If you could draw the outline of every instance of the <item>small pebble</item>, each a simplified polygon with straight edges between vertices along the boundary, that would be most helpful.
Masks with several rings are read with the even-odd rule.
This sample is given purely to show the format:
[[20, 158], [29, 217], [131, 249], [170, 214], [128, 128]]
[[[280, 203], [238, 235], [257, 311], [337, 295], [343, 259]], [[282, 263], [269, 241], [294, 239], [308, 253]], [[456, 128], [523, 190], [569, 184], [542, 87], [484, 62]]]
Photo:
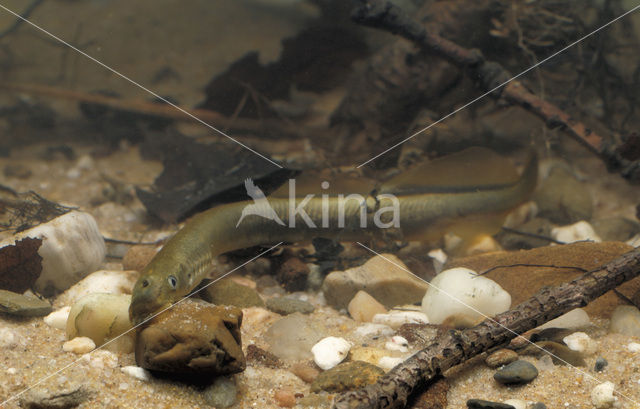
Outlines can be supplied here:
[[627, 349], [631, 352], [633, 353], [637, 353], [640, 352], [640, 343], [632, 342], [627, 345]]
[[371, 323], [367, 323], [357, 327], [354, 331], [354, 335], [361, 337], [373, 337], [388, 336], [394, 334], [394, 330], [390, 327], [386, 325], [382, 324]]
[[246, 349], [246, 353], [245, 356], [247, 363], [256, 364], [270, 368], [278, 368], [282, 366], [282, 363], [278, 357], [273, 354], [258, 347], [254, 344], [249, 344]]
[[236, 402], [237, 388], [235, 381], [229, 377], [221, 376], [214, 378], [213, 383], [204, 390], [204, 399], [208, 404], [217, 408], [226, 408], [233, 405]]
[[136, 366], [126, 366], [121, 368], [122, 372], [134, 378], [138, 379], [142, 381], [147, 381], [151, 379], [151, 373], [147, 370], [143, 368]]
[[418, 324], [422, 323], [427, 324], [429, 320], [426, 314], [416, 311], [401, 311], [393, 310], [386, 314], [375, 314], [372, 320], [373, 323], [386, 325], [394, 329], [397, 329], [405, 324]]
[[597, 349], [597, 343], [584, 332], [576, 332], [563, 338], [563, 342], [572, 350], [583, 353], [585, 355], [591, 355], [595, 353]]
[[8, 328], [0, 327], [0, 348], [11, 348], [17, 346], [16, 337], [15, 332]]
[[595, 362], [594, 369], [596, 372], [600, 372], [604, 370], [604, 368], [608, 365], [608, 361], [604, 358], [602, 357], [598, 357]]
[[598, 409], [602, 409], [614, 407], [613, 406], [616, 401], [616, 397], [613, 395], [614, 389], [614, 384], [609, 381], [603, 383], [596, 386], [591, 392], [591, 400], [594, 406]]
[[313, 312], [315, 308], [312, 304], [306, 301], [300, 300], [294, 298], [288, 297], [274, 297], [267, 300], [266, 307], [270, 310], [276, 313], [283, 315], [288, 315], [293, 313], [298, 312], [302, 314], [309, 314]]
[[596, 233], [592, 226], [587, 221], [580, 221], [574, 224], [553, 228], [551, 231], [551, 235], [554, 239], [564, 243], [571, 243], [579, 241], [583, 241], [602, 242], [602, 240]]
[[285, 407], [289, 408], [295, 406], [296, 402], [296, 398], [292, 392], [288, 390], [277, 390], [274, 394], [274, 399], [277, 405], [281, 407]]
[[507, 365], [494, 374], [494, 379], [498, 382], [504, 384], [521, 384], [530, 382], [537, 377], [538, 371], [534, 365], [526, 361], [518, 360]]
[[472, 409], [515, 409], [515, 407], [511, 405], [503, 403], [488, 401], [483, 400], [479, 399], [470, 399], [466, 402], [467, 408]]
[[378, 366], [385, 370], [390, 370], [404, 361], [403, 359], [398, 357], [393, 357], [385, 356], [381, 358], [380, 358], [378, 362]]
[[408, 350], [408, 342], [404, 337], [400, 336], [395, 336], [391, 338], [391, 340], [385, 343], [385, 348], [388, 350], [394, 351], [407, 352]]
[[71, 306], [66, 306], [58, 310], [52, 312], [44, 318], [44, 322], [51, 327], [59, 329], [64, 330], [66, 329], [66, 325], [69, 313]]
[[517, 360], [519, 355], [514, 351], [509, 349], [504, 348], [498, 350], [487, 356], [485, 363], [491, 368], [497, 368], [501, 366], [506, 365]]
[[289, 369], [290, 371], [305, 382], [308, 383], [312, 383], [319, 374], [320, 372], [315, 368], [305, 363], [294, 363]]
[[333, 368], [345, 359], [352, 345], [343, 338], [333, 337], [326, 337], [314, 345], [311, 349], [314, 359], [314, 361], [321, 369], [326, 370]]
[[373, 318], [376, 314], [383, 314], [387, 313], [387, 309], [373, 297], [364, 291], [360, 290], [355, 295], [349, 303], [347, 307], [349, 314], [354, 320], [362, 322], [371, 322]]
[[68, 352], [72, 352], [76, 354], [84, 354], [89, 352], [95, 349], [96, 345], [92, 339], [87, 337], [76, 337], [68, 341], [63, 344], [63, 351]]
[[502, 403], [507, 404], [512, 406], [516, 409], [527, 409], [527, 404], [525, 401], [518, 399], [509, 399], [505, 401]]

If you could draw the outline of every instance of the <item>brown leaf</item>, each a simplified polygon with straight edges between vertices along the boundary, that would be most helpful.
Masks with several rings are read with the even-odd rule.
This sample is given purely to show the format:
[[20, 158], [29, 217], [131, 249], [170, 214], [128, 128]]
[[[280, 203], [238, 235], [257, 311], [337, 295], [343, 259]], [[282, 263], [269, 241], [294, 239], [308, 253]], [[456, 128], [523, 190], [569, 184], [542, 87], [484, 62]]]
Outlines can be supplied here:
[[38, 250], [42, 244], [42, 240], [38, 238], [31, 238], [27, 237], [13, 244], [0, 248], [0, 288], [18, 293], [21, 293], [32, 287], [35, 282], [40, 276], [42, 269], [42, 257], [38, 254]]

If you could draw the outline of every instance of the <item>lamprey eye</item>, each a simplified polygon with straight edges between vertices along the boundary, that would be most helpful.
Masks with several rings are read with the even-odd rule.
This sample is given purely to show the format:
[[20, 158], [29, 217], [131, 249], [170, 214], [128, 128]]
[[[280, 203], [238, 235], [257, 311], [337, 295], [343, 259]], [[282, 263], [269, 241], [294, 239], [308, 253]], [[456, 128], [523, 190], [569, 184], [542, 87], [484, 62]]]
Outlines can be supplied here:
[[175, 276], [171, 275], [169, 275], [167, 279], [169, 284], [170, 285], [172, 289], [176, 289], [177, 285], [177, 279]]
[[142, 284], [142, 286], [143, 288], [149, 286], [149, 281], [146, 279], [144, 279], [141, 284]]

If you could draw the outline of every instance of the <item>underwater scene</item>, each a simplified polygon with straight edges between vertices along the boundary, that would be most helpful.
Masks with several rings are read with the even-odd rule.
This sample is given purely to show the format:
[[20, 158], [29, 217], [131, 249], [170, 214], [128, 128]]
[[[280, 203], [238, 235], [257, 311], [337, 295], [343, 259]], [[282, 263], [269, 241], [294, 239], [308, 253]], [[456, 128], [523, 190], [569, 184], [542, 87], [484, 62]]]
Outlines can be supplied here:
[[189, 408], [640, 409], [640, 0], [0, 0], [0, 409], [131, 408]]

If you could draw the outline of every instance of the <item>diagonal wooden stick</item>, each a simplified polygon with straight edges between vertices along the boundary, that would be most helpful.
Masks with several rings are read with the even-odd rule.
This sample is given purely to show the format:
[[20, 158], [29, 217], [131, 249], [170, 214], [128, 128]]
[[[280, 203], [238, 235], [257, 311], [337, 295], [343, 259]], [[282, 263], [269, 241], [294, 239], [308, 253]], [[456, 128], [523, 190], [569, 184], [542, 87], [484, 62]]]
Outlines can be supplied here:
[[405, 406], [409, 396], [416, 387], [429, 381], [446, 370], [496, 346], [506, 343], [520, 334], [536, 327], [573, 309], [584, 306], [598, 297], [640, 274], [640, 247], [623, 255], [597, 269], [558, 287], [545, 288], [526, 301], [511, 310], [484, 321], [475, 327], [464, 330], [451, 330], [433, 344], [417, 353], [380, 378], [377, 383], [356, 391], [347, 392], [336, 397], [333, 407], [337, 409], [374, 408], [401, 408]]

